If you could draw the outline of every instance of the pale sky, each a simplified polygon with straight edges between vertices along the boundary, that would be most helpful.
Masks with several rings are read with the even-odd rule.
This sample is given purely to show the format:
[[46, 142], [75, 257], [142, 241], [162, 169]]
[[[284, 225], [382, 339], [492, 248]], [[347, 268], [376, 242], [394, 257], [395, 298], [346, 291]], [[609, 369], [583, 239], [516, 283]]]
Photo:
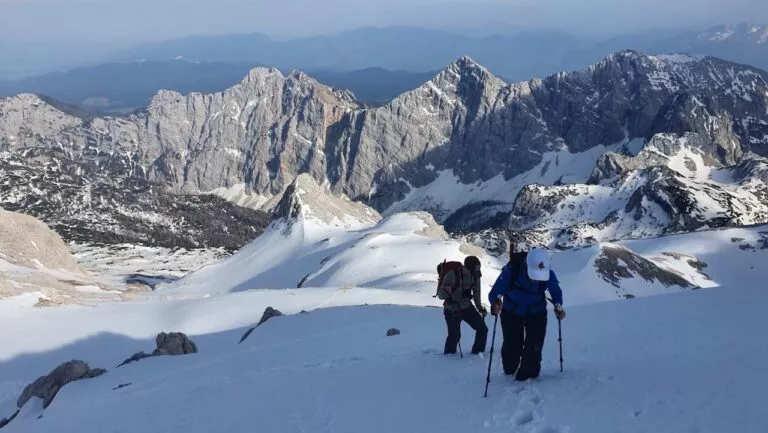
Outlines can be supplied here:
[[699, 28], [715, 24], [745, 21], [761, 24], [768, 24], [768, 0], [3, 0], [2, 0], [0, 0], [0, 45], [27, 42], [58, 44], [71, 42], [114, 43], [138, 43], [198, 34], [255, 33], [291, 36], [333, 32], [367, 26], [403, 25], [448, 28], [481, 28], [494, 29], [522, 27], [533, 29], [551, 29], [583, 34], [610, 35], [660, 27]]

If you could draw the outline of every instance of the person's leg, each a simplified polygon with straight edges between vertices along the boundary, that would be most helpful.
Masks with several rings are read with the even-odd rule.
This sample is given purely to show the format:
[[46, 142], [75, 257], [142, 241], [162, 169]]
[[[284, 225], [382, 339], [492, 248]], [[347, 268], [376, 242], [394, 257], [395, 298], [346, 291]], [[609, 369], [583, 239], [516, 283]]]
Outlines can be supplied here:
[[517, 374], [516, 380], [526, 380], [530, 378], [536, 378], [540, 375], [542, 356], [542, 351], [545, 340], [547, 324], [547, 312], [530, 316], [527, 318], [525, 328], [525, 337], [524, 348], [522, 356], [521, 366]]
[[461, 333], [460, 334], [461, 314], [459, 311], [444, 310], [444, 314], [448, 332], [445, 342], [444, 354], [453, 354], [457, 353], [457, 345], [460, 339]]
[[523, 323], [521, 318], [513, 313], [501, 310], [500, 314], [500, 318], [503, 337], [503, 342], [501, 351], [503, 370], [508, 375], [514, 374], [517, 370], [520, 363], [523, 347]]
[[473, 307], [462, 310], [462, 318], [475, 332], [475, 337], [471, 353], [474, 354], [480, 353], [485, 351], [487, 340], [488, 328], [480, 313]]

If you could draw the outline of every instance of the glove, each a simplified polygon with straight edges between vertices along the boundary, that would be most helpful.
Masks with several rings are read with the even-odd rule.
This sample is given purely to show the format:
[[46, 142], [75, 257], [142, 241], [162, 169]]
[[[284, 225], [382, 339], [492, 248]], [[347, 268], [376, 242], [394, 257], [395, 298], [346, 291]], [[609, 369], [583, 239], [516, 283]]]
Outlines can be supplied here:
[[501, 302], [499, 302], [497, 301], [491, 305], [491, 314], [494, 316], [498, 315], [500, 311], [502, 306]]
[[485, 318], [487, 316], [488, 312], [486, 308], [484, 307], [480, 307], [479, 310], [480, 313], [483, 318]]
[[565, 311], [560, 304], [556, 304], [554, 308], [556, 319], [560, 320], [564, 319], [566, 317], [566, 313]]

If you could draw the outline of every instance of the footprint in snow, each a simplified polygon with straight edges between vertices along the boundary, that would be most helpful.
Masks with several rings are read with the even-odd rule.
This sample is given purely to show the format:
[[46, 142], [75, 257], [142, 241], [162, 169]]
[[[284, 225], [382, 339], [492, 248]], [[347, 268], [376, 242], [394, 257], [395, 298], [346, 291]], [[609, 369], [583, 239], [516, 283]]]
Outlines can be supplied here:
[[524, 425], [530, 423], [534, 420], [534, 415], [533, 411], [521, 411], [515, 414], [513, 418], [516, 425]]

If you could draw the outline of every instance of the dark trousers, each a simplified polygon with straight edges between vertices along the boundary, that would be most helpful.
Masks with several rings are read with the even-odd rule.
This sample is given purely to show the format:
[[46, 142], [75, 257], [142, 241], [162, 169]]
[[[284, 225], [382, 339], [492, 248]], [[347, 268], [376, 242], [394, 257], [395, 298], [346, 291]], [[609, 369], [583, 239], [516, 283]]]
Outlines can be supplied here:
[[472, 353], [479, 353], [485, 351], [487, 340], [488, 328], [479, 312], [473, 306], [460, 311], [443, 310], [448, 330], [448, 335], [445, 342], [444, 354], [456, 353], [457, 349], [457, 345], [461, 337], [461, 322], [464, 321], [475, 331], [475, 337], [472, 349]]
[[516, 380], [525, 380], [538, 377], [541, 369], [542, 351], [545, 339], [547, 323], [547, 312], [528, 316], [519, 316], [511, 312], [502, 310], [500, 315], [503, 337], [503, 343], [501, 351], [503, 368], [506, 375], [516, 374]]

